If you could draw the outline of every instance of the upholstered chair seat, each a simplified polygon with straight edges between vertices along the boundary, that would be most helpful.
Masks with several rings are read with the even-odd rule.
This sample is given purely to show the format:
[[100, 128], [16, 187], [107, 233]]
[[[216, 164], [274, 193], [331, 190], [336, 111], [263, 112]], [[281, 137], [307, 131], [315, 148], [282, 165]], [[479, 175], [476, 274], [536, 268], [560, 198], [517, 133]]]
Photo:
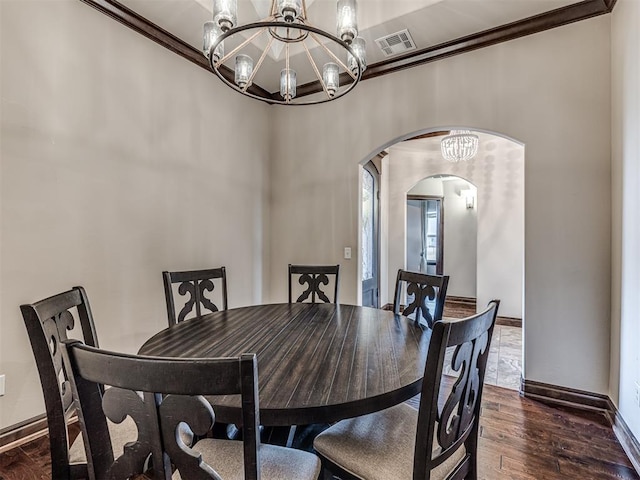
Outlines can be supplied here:
[[[318, 457], [307, 452], [290, 448], [265, 444], [260, 444], [260, 451], [261, 480], [314, 480], [319, 477], [321, 466]], [[205, 463], [212, 465], [223, 480], [244, 480], [243, 451], [243, 442], [232, 440], [202, 439], [193, 447], [195, 451], [201, 453]], [[173, 476], [173, 480], [181, 480], [181, 475], [177, 471]], [[224, 459], [223, 463], [218, 459]]]
[[[123, 451], [123, 446], [127, 443], [136, 441], [138, 433], [135, 423], [130, 417], [126, 417], [122, 423], [116, 423], [109, 421], [107, 423], [112, 442], [114, 455], [119, 457]], [[87, 459], [84, 444], [83, 437], [81, 434], [76, 437], [69, 450], [69, 459], [70, 463], [86, 463]]]
[[[314, 447], [318, 453], [355, 477], [368, 480], [412, 480], [413, 476], [415, 443], [418, 418], [418, 410], [406, 404], [399, 405], [372, 414], [341, 421], [318, 435], [314, 442]], [[431, 480], [444, 480], [465, 456], [465, 448], [463, 443], [457, 451], [431, 472]], [[434, 440], [434, 457], [440, 446]]]

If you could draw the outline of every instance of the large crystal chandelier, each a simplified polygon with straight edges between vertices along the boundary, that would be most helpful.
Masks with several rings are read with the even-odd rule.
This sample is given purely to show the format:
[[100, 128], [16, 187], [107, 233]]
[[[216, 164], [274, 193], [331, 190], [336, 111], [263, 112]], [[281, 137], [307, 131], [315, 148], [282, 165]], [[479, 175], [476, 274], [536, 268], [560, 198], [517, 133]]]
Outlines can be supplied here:
[[[337, 0], [337, 36], [313, 26], [308, 20], [305, 0], [272, 0], [269, 15], [261, 20], [243, 25], [237, 24], [237, 0], [213, 0], [213, 20], [204, 23], [203, 53], [208, 59], [212, 69], [222, 81], [240, 93], [266, 102], [286, 105], [322, 103], [336, 99], [351, 91], [359, 81], [366, 67], [365, 52], [365, 41], [358, 36], [356, 0]], [[302, 100], [296, 95], [301, 92], [321, 92]], [[273, 83], [275, 88], [271, 89], [258, 86]], [[279, 76], [279, 92], [275, 82]]]
[[442, 156], [447, 160], [452, 162], [467, 161], [471, 159], [477, 154], [479, 142], [478, 136], [467, 130], [452, 130], [449, 135], [445, 136], [441, 141], [441, 148]]

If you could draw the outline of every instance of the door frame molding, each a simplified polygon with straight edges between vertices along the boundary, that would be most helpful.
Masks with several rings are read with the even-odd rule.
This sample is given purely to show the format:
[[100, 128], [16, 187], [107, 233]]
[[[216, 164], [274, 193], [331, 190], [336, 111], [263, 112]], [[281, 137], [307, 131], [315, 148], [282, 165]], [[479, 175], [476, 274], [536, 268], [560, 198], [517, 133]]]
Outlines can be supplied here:
[[[380, 308], [381, 268], [381, 233], [380, 202], [380, 192], [381, 174], [372, 159], [362, 166], [363, 170], [371, 174], [374, 180], [374, 192], [376, 192], [373, 204], [374, 206], [374, 247], [373, 245], [375, 264], [375, 269], [374, 274], [377, 293], [375, 304]], [[359, 279], [360, 285], [360, 304], [363, 304], [364, 292], [362, 286], [364, 281], [361, 274]], [[360, 253], [362, 255], [362, 242], [359, 243]], [[361, 211], [359, 224], [362, 225], [362, 213]], [[361, 188], [360, 197], [362, 204], [362, 192], [363, 188]]]

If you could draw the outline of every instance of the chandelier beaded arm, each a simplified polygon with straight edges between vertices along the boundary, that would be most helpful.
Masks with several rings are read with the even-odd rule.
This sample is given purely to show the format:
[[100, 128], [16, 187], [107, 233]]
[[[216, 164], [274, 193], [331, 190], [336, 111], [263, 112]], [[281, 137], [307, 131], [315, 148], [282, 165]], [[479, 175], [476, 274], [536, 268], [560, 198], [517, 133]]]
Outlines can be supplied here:
[[[356, 0], [337, 0], [337, 36], [310, 24], [307, 19], [305, 0], [271, 0], [270, 17], [256, 22], [237, 26], [237, 0], [214, 0], [213, 20], [204, 23], [203, 53], [208, 59], [211, 68], [225, 84], [242, 94], [265, 102], [286, 105], [306, 105], [327, 102], [341, 97], [352, 90], [360, 80], [366, 67], [365, 42], [358, 34], [356, 22]], [[275, 50], [278, 43], [284, 51], [284, 58], [276, 58], [275, 61], [285, 63], [280, 72], [280, 90], [279, 94], [260, 89], [250, 88], [260, 68], [264, 65], [269, 54]], [[324, 93], [313, 97], [309, 100], [302, 100], [296, 97], [297, 78], [302, 61], [308, 62], [306, 68], [314, 74]], [[266, 43], [255, 66], [248, 50], [262, 40], [262, 36], [266, 37]], [[225, 54], [225, 41], [236, 45], [230, 52]], [[297, 48], [300, 55], [292, 55], [293, 46]], [[340, 84], [341, 76], [345, 83]]]

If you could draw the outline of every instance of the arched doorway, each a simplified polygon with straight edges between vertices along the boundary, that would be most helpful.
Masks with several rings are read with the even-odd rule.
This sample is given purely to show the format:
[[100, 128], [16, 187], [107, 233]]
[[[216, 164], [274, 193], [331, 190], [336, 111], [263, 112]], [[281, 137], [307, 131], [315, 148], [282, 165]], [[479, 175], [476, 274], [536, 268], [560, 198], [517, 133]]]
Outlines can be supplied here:
[[412, 271], [440, 275], [446, 274], [450, 276], [449, 296], [476, 299], [477, 227], [477, 190], [475, 186], [463, 178], [451, 175], [434, 175], [417, 182], [406, 194], [406, 226], [405, 269]]
[[[449, 295], [472, 298], [473, 310], [482, 308], [493, 298], [501, 299], [500, 316], [513, 324], [522, 325], [524, 278], [524, 145], [509, 138], [491, 133], [475, 131], [480, 139], [478, 154], [468, 162], [452, 163], [443, 159], [440, 150], [440, 138], [448, 131], [441, 128], [407, 137], [385, 146], [386, 155], [381, 159], [380, 172], [380, 307], [388, 306], [392, 301], [395, 274], [399, 268], [407, 269], [407, 196], [416, 185], [426, 178], [442, 176], [464, 179], [477, 187], [473, 208], [474, 213], [477, 217], [477, 232], [475, 249], [467, 244], [465, 251], [476, 255], [475, 273], [455, 273], [456, 279], [468, 285], [475, 283], [475, 294], [454, 295], [451, 279]], [[504, 348], [511, 354], [507, 362], [510, 367], [498, 384], [518, 389], [522, 368], [521, 327], [517, 343], [508, 338]], [[498, 359], [494, 359], [495, 365], [489, 365], [488, 376], [497, 375]], [[444, 274], [454, 267], [451, 261], [447, 262], [445, 246]], [[467, 195], [458, 193], [458, 200], [466, 205]], [[457, 241], [467, 241], [466, 234], [457, 234]], [[499, 346], [501, 340], [494, 338]]]

